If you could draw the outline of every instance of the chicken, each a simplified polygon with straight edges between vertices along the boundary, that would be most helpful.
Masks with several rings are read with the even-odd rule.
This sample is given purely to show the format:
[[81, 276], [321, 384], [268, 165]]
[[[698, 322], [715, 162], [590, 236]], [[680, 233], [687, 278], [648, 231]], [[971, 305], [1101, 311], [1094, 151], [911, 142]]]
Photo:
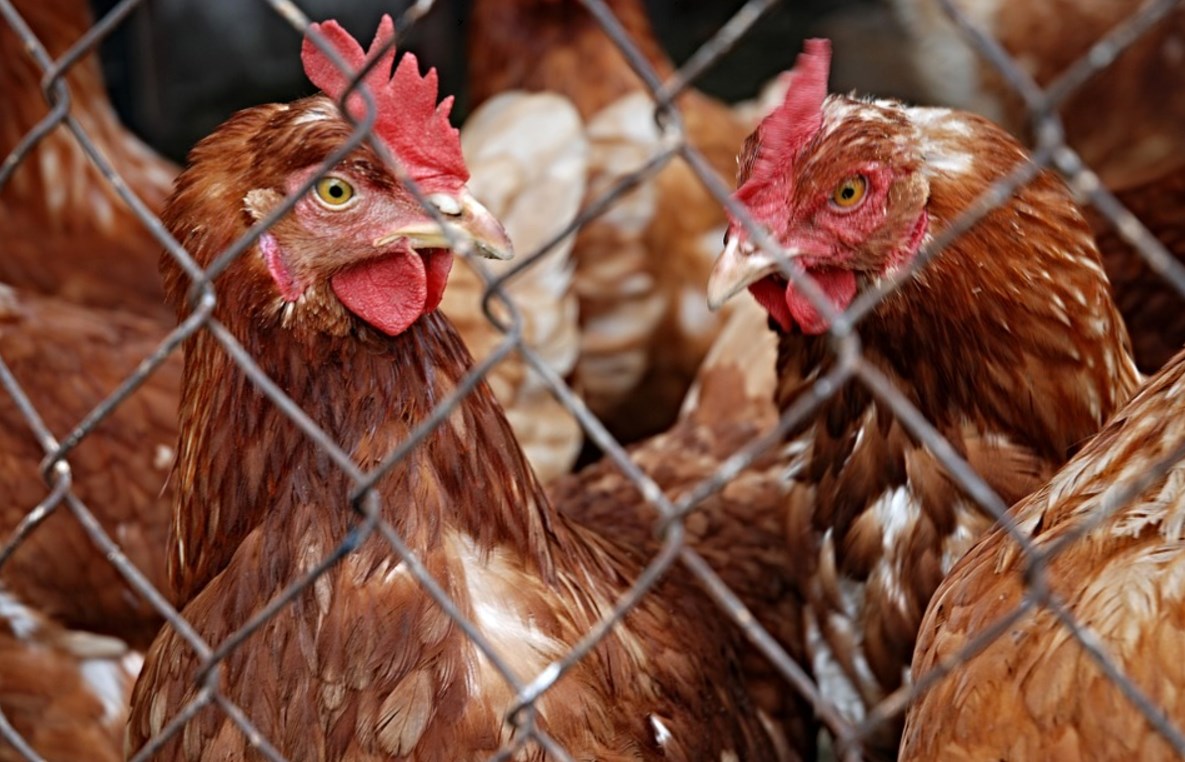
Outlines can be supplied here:
[[[1038, 488], [1125, 400], [1140, 380], [1089, 230], [1061, 180], [1043, 170], [874, 307], [858, 324], [863, 362], [897, 388], [1007, 504]], [[796, 588], [806, 601], [804, 635], [809, 664], [826, 698], [856, 722], [905, 679], [922, 611], [946, 571], [992, 521], [953, 480], [937, 454], [861, 381], [841, 383], [813, 416], [790, 432], [786, 444], [785, 538]], [[785, 249], [793, 267], [812, 278], [835, 309], [844, 310], [861, 294], [897, 277], [929, 241], [941, 235], [978, 195], [1027, 159], [1012, 137], [977, 115], [943, 109], [909, 108], [895, 101], [826, 96], [829, 44], [809, 40], [782, 106], [763, 121], [742, 152], [736, 199]], [[748, 286], [779, 334], [776, 403], [784, 412], [837, 367], [826, 315], [784, 277], [775, 258], [755, 246], [739, 219], [734, 220], [707, 289], [715, 305]], [[865, 741], [868, 755], [892, 757], [900, 728], [890, 722]]]
[[[913, 667], [916, 679], [947, 661], [954, 669], [931, 686], [909, 710], [902, 759], [988, 759], [1175, 760], [1181, 758], [1055, 614], [1027, 592], [1032, 552], [1046, 558], [1040, 578], [1060, 607], [1180, 735], [1185, 725], [1181, 688], [1185, 681], [1178, 653], [1182, 641], [1180, 576], [1185, 564], [1181, 537], [1185, 467], [1185, 354], [1177, 354], [1045, 487], [1011, 508], [1010, 515], [1030, 551], [1023, 550], [1001, 527], [989, 533], [966, 554], [938, 589], [923, 621]], [[1032, 606], [981, 651], [964, 660], [960, 652], [974, 637], [1027, 603]]]
[[[61, 441], [157, 347], [159, 327], [154, 321], [119, 312], [88, 309], [52, 298], [18, 293], [0, 283], [0, 355], [52, 433]], [[167, 590], [163, 549], [168, 535], [170, 494], [165, 486], [177, 437], [176, 411], [181, 365], [178, 357], [167, 361], [67, 454], [73, 492], [94, 513], [109, 536], [159, 590]], [[115, 635], [143, 649], [150, 643], [161, 623], [158, 612], [130, 589], [64, 502], [42, 524], [22, 540], [0, 570], [4, 585], [46, 614], [72, 627]], [[39, 473], [45, 452], [8, 392], [0, 392], [0, 529], [8, 542], [25, 517], [51, 492]]]
[[[1059, 112], [1068, 142], [1109, 189], [1121, 199], [1178, 260], [1185, 262], [1185, 237], [1180, 220], [1185, 218], [1185, 59], [1185, 6], [1178, 4], [1123, 52], [1103, 66], [1060, 105]], [[957, 0], [955, 4], [973, 23], [996, 38], [1038, 84], [1047, 87], [1113, 29], [1149, 3], [1138, 0], [1043, 0], [1039, 2], [974, 3]], [[1019, 98], [991, 63], [979, 56], [934, 0], [894, 0], [897, 11], [914, 38], [908, 49], [934, 101], [978, 111], [1023, 136], [1029, 128], [1028, 114]], [[1185, 341], [1185, 297], [1169, 286], [1128, 246], [1102, 214], [1091, 214], [1103, 261], [1134, 343], [1137, 364], [1146, 372], [1156, 371]]]
[[[23, 290], [52, 294], [85, 305], [126, 310], [167, 320], [169, 315], [154, 264], [161, 246], [104, 178], [71, 132], [62, 124], [40, 140], [0, 190], [0, 281]], [[170, 190], [177, 168], [157, 155], [120, 124], [106, 94], [97, 55], [91, 53], [70, 66], [65, 77], [70, 99], [70, 115], [150, 212], [158, 213]], [[0, 97], [6, 105], [0, 118], [0, 156], [6, 157], [50, 110], [39, 87], [43, 74], [12, 27], [0, 20], [0, 52], [6, 63], [0, 70]], [[12, 4], [53, 59], [65, 53], [92, 24], [85, 0], [17, 0]]]
[[[29, 748], [47, 762], [73, 762], [81, 759], [109, 762], [122, 760], [123, 734], [129, 694], [143, 658], [119, 640], [82, 631], [66, 630], [36, 611], [8, 591], [0, 590], [0, 712]], [[6, 741], [0, 745], [0, 761], [23, 762], [30, 758]]]
[[[486, 757], [517, 735], [504, 719], [516, 693], [378, 533], [350, 534], [360, 518], [350, 507], [354, 479], [260, 392], [209, 331], [200, 331], [186, 346], [171, 569], [188, 620], [208, 643], [219, 644], [350, 536], [350, 552], [225, 655], [219, 675], [221, 688], [279, 752], [291, 758], [455, 760]], [[357, 148], [326, 175], [321, 164], [352, 132], [333, 104], [350, 80], [306, 39], [305, 71], [325, 95], [241, 112], [195, 148], [164, 213], [168, 228], [205, 264], [284, 198], [312, 184], [291, 211], [224, 272], [213, 316], [253, 355], [263, 371], [337, 443], [357, 469], [373, 470], [455, 389], [472, 362], [449, 322], [436, 311], [452, 260], [444, 235], [367, 145]], [[547, 670], [605, 615], [642, 570], [643, 551], [616, 545], [558, 515], [531, 473], [489, 388], [480, 383], [447, 418], [376, 481], [377, 509], [518, 679], [529, 680]], [[736, 638], [692, 585], [670, 577], [535, 702], [539, 726], [577, 759], [772, 759], [769, 743], [736, 678]], [[378, 106], [376, 133], [457, 233], [487, 255], [506, 256], [502, 227], [469, 195], [459, 139], [447, 122], [448, 102], [437, 108], [435, 74], [422, 78], [409, 54], [389, 76], [395, 50], [389, 46], [364, 79]], [[127, 747], [134, 754], [201, 691], [193, 649], [170, 627], [152, 644], [133, 695]], [[251, 742], [218, 707], [206, 706], [159, 750], [167, 759], [239, 759]], [[317, 27], [352, 68], [364, 64], [363, 50], [334, 22]], [[178, 265], [164, 259], [165, 292], [183, 317], [189, 284]], [[395, 26], [385, 17], [370, 51], [390, 43]], [[551, 758], [530, 746], [514, 759]], [[360, 116], [362, 103], [355, 95], [348, 106]]]
[[[575, 269], [573, 288], [579, 300], [580, 354], [571, 381], [593, 411], [622, 440], [631, 441], [668, 428], [721, 322], [704, 308], [703, 287], [726, 222], [719, 202], [708, 192], [685, 161], [676, 157], [653, 177], [582, 228], [572, 253]], [[670, 145], [655, 123], [655, 104], [614, 43], [578, 0], [475, 0], [469, 48], [470, 91], [474, 103], [511, 88], [552, 91], [570, 99], [587, 122], [590, 151], [586, 204], [591, 204]], [[732, 176], [736, 155], [751, 124], [734, 115], [725, 105], [691, 89], [677, 100], [688, 142], [701, 151], [720, 176]], [[613, 0], [607, 3], [662, 78], [674, 70], [655, 38], [640, 0]]]
[[[471, 176], [468, 187], [503, 224], [517, 252], [532, 253], [561, 233], [576, 217], [584, 194], [588, 163], [588, 142], [580, 116], [568, 100], [554, 94], [505, 93], [487, 102], [470, 115], [461, 132], [462, 147]], [[545, 483], [570, 471], [581, 449], [583, 432], [575, 418], [554, 396], [536, 372], [516, 353], [499, 362], [487, 378], [536, 474]], [[518, 307], [523, 323], [523, 339], [560, 378], [571, 374], [579, 349], [578, 303], [572, 290], [571, 235], [505, 284], [505, 292]], [[477, 360], [486, 358], [505, 340], [505, 335], [488, 318], [481, 307], [485, 284], [472, 267], [453, 268], [441, 306]], [[507, 326], [511, 318], [496, 298], [490, 306]], [[493, 262], [486, 266], [496, 274], [509, 270], [510, 262]]]

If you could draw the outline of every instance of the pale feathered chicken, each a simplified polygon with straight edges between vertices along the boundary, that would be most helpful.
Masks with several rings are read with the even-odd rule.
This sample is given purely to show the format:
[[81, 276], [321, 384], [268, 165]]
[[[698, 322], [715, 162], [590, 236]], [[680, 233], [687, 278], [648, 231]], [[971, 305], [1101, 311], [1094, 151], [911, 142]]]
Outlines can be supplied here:
[[[653, 178], [617, 201], [607, 212], [582, 228], [572, 253], [575, 269], [573, 288], [579, 300], [580, 354], [571, 380], [594, 412], [622, 439], [629, 441], [664, 430], [672, 423], [692, 378], [720, 325], [720, 318], [704, 308], [703, 288], [726, 223], [720, 204], [707, 192], [686, 163], [677, 157]], [[478, 0], [474, 3], [469, 50], [470, 91], [476, 101], [513, 88], [553, 91], [571, 99], [587, 122], [590, 146], [588, 204], [667, 147], [654, 119], [654, 104], [611, 39], [577, 0]], [[720, 176], [730, 177], [735, 169], [735, 157], [752, 123], [739, 118], [727, 106], [692, 89], [678, 100], [689, 142], [702, 151]], [[644, 6], [636, 0], [612, 0], [609, 5], [662, 77], [674, 70], [653, 34]]]
[[[1035, 553], [1053, 553], [1043, 565], [1046, 589], [1121, 672], [1181, 734], [1185, 732], [1185, 620], [1185, 462], [1179, 458], [1185, 449], [1185, 354], [1178, 354], [1044, 487], [1009, 512]], [[1032, 598], [1028, 593], [1030, 558], [1003, 529], [995, 529], [970, 550], [938, 588], [923, 621], [913, 667], [915, 680], [949, 659], [954, 669], [925, 692], [909, 710], [901, 757], [905, 760], [1067, 759], [1080, 760], [1178, 760], [1180, 756], [1054, 614], [1038, 602], [980, 652], [963, 661], [959, 652], [976, 636]]]
[[[1100, 59], [1105, 64], [1065, 100], [1059, 110], [1069, 144], [1178, 260], [1185, 261], [1185, 6], [1179, 4], [1112, 61]], [[1120, 23], [1152, 3], [1133, 0], [1014, 0], [992, 3], [954, 1], [971, 21], [996, 38], [1038, 84], [1046, 87]], [[936, 0], [895, 0], [897, 12], [914, 37], [906, 47], [934, 102], [974, 110], [1006, 126], [1016, 135], [1026, 135], [1030, 127], [1023, 103], [998, 72], [954, 27]], [[1092, 213], [1089, 219], [1098, 236], [1104, 266], [1113, 283], [1116, 300], [1132, 336], [1136, 361], [1145, 372], [1154, 372], [1185, 343], [1185, 298], [1147, 265], [1101, 214]]]
[[[1038, 487], [1126, 398], [1140, 381], [1089, 230], [1063, 182], [1044, 171], [878, 304], [858, 325], [864, 359], [888, 378], [1008, 504]], [[794, 587], [806, 601], [803, 634], [808, 663], [827, 698], [855, 721], [905, 681], [918, 625], [927, 602], [945, 573], [991, 522], [951, 478], [937, 456], [860, 382], [848, 381], [786, 441], [784, 519]], [[784, 105], [764, 120], [742, 153], [737, 198], [787, 251], [793, 265], [813, 278], [836, 309], [845, 309], [863, 292], [894, 276], [989, 186], [1027, 158], [1020, 146], [1003, 131], [976, 115], [826, 94], [829, 51], [826, 41], [811, 41], [797, 63]], [[739, 221], [735, 221], [707, 291], [715, 304], [748, 286], [779, 335], [777, 404], [784, 411], [836, 365], [826, 317], [780, 274], [776, 260], [755, 247]], [[868, 754], [892, 757], [900, 729], [890, 723], [868, 740]]]
[[[351, 80], [306, 40], [305, 72], [326, 94], [242, 111], [196, 147], [165, 212], [166, 223], [201, 263], [208, 263], [253, 223], [311, 181], [291, 211], [224, 272], [214, 316], [255, 358], [261, 367], [362, 470], [374, 469], [454, 391], [473, 363], [451, 323], [437, 311], [453, 257], [443, 233], [368, 145], [357, 148], [326, 174], [321, 164], [353, 131], [334, 104]], [[506, 715], [516, 694], [491, 662], [429, 595], [382, 535], [371, 534], [225, 656], [220, 686], [281, 754], [331, 760], [482, 759], [517, 740]], [[523, 681], [547, 671], [600, 620], [640, 574], [646, 549], [614, 543], [564, 518], [548, 502], [487, 385], [482, 384], [374, 484], [381, 518], [401, 537], [509, 668]], [[183, 614], [209, 643], [220, 643], [346, 539], [360, 518], [350, 507], [351, 478], [259, 391], [208, 331], [201, 331], [186, 344], [171, 572], [184, 604]], [[715, 616], [713, 604], [682, 578], [670, 575], [534, 703], [540, 726], [577, 760], [768, 760], [774, 752], [738, 678], [737, 633]], [[421, 77], [410, 54], [389, 74], [396, 51], [389, 47], [364, 79], [378, 107], [375, 131], [451, 226], [487, 255], [505, 256], [509, 241], [495, 219], [470, 196], [459, 138], [447, 121], [448, 103], [437, 106], [435, 74]], [[201, 691], [196, 653], [169, 627], [151, 647], [133, 697], [127, 744], [134, 754]], [[163, 746], [169, 760], [243, 759], [251, 742], [217, 706], [207, 706]], [[362, 68], [364, 51], [332, 21], [319, 29], [352, 68]], [[161, 260], [170, 300], [184, 317], [189, 278], [168, 258]], [[394, 37], [394, 24], [385, 16], [371, 50], [376, 51]], [[543, 761], [551, 756], [531, 744], [513, 758]]]
[[[530, 254], [562, 232], [578, 214], [587, 183], [588, 142], [580, 115], [566, 99], [552, 94], [519, 93], [505, 93], [487, 102], [470, 115], [461, 131], [462, 148], [471, 173], [469, 188], [502, 223], [520, 256]], [[580, 450], [583, 433], [578, 423], [519, 355], [513, 353], [492, 370], [488, 380], [537, 475], [545, 482], [570, 471]], [[518, 308], [523, 322], [523, 338], [562, 379], [572, 373], [579, 349], [578, 303], [572, 288], [573, 265], [571, 258], [573, 239], [569, 236], [503, 287]], [[486, 317], [481, 307], [485, 283], [468, 263], [453, 269], [441, 308], [459, 330], [472, 354], [479, 360], [493, 352], [506, 335]], [[486, 266], [494, 275], [507, 270], [513, 263], [492, 261]], [[495, 298], [491, 303], [494, 313], [509, 325], [510, 317]]]

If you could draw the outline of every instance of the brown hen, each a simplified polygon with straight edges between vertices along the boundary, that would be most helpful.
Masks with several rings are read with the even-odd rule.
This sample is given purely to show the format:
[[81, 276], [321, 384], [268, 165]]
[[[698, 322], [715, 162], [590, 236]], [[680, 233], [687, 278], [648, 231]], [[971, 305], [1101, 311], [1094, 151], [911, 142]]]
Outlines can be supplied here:
[[[580, 302], [580, 354], [571, 381], [592, 409], [618, 437], [628, 442], [668, 428], [721, 321], [703, 307], [703, 287], [726, 222], [720, 206], [681, 158], [675, 158], [652, 179], [619, 200], [610, 210], [582, 228], [571, 256], [576, 266], [572, 287]], [[587, 122], [590, 142], [588, 204], [668, 147], [655, 123], [653, 102], [617, 47], [578, 0], [478, 0], [474, 3], [469, 46], [469, 84], [474, 103], [508, 89], [547, 90], [570, 98]], [[733, 175], [736, 155], [751, 124], [721, 103], [692, 89], [677, 100], [689, 143], [700, 150], [722, 178]], [[674, 70], [655, 37], [640, 0], [615, 0], [607, 3], [662, 78]]]
[[[1124, 409], [1039, 491], [1013, 507], [1009, 513], [1034, 553], [1047, 554], [1042, 573], [1048, 592], [1121, 673], [1181, 735], [1185, 727], [1185, 663], [1180, 654], [1185, 631], [1182, 573], [1185, 563], [1182, 529], [1185, 512], [1185, 354], [1179, 354], [1142, 388]], [[1028, 594], [1031, 558], [1003, 529], [994, 530], [971, 549], [939, 587], [923, 622], [913, 666], [915, 680], [947, 660], [954, 668], [925, 692], [910, 709], [902, 749], [902, 760], [975, 759], [1176, 760], [1180, 756], [1055, 614]], [[966, 659], [960, 653], [971, 640], [1029, 601], [1034, 605], [982, 650]]]
[[[243, 111], [195, 148], [165, 213], [167, 226], [206, 264], [256, 220], [311, 181], [314, 188], [223, 274], [214, 316], [257, 360], [264, 372], [340, 445], [358, 468], [373, 470], [456, 388], [472, 363], [452, 326], [437, 311], [452, 259], [445, 236], [368, 146], [359, 147], [323, 177], [322, 163], [352, 132], [328, 96]], [[505, 719], [516, 692], [427, 592], [382, 536], [354, 536], [348, 554], [226, 655], [220, 674], [221, 689], [288, 758], [454, 760], [486, 757], [518, 735]], [[557, 515], [533, 476], [489, 388], [481, 384], [439, 425], [376, 482], [377, 508], [509, 668], [524, 681], [550, 669], [612, 606], [641, 571], [645, 551], [613, 544]], [[187, 345], [172, 569], [187, 618], [208, 642], [220, 643], [346, 539], [360, 518], [350, 508], [353, 479], [261, 394], [208, 330]], [[614, 760], [771, 759], [768, 741], [738, 682], [734, 637], [694, 589], [672, 578], [641, 601], [609, 635], [535, 702], [538, 725], [576, 758]], [[364, 78], [379, 107], [376, 132], [459, 236], [470, 238], [478, 251], [500, 256], [507, 242], [500, 226], [468, 193], [458, 137], [436, 105], [435, 75], [421, 79], [414, 57], [406, 55], [390, 81], [391, 47]], [[128, 747], [134, 753], [200, 692], [198, 657], [170, 627], [151, 648], [133, 698]], [[249, 754], [249, 740], [218, 707], [207, 706], [161, 749], [167, 759], [237, 759]], [[349, 79], [306, 41], [306, 72], [328, 95], [340, 97]], [[364, 52], [336, 23], [319, 27], [352, 68], [363, 65]], [[188, 278], [164, 259], [167, 292], [183, 316]], [[394, 25], [385, 17], [371, 51], [391, 39]], [[538, 761], [551, 756], [529, 745], [513, 758]]]
[[[877, 304], [858, 324], [864, 361], [884, 375], [1008, 504], [1038, 487], [1128, 396], [1139, 379], [1088, 228], [1061, 180], [1043, 171]], [[936, 454], [860, 382], [848, 381], [787, 439], [785, 528], [796, 589], [806, 600], [804, 637], [808, 663], [828, 700], [856, 721], [905, 680], [918, 626], [927, 602], [945, 573], [991, 522], [950, 477]], [[786, 250], [792, 266], [812, 277], [834, 309], [844, 310], [862, 293], [894, 278], [984, 190], [1027, 159], [1023, 149], [1003, 131], [974, 114], [826, 95], [829, 47], [815, 40], [799, 59], [785, 103], [761, 124], [742, 155], [737, 198]], [[775, 259], [753, 245], [740, 221], [734, 222], [707, 290], [716, 304], [748, 285], [779, 334], [777, 404], [784, 411], [836, 365], [826, 315], [783, 277]], [[892, 758], [900, 731], [892, 723], [868, 740], [867, 754]]]

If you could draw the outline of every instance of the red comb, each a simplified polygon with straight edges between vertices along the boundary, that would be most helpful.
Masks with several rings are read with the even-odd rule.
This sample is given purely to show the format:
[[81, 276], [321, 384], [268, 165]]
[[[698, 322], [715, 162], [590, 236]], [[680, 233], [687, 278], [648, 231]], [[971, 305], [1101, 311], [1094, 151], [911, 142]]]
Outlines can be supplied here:
[[[468, 180], [469, 175], [462, 155], [458, 130], [450, 125], [448, 118], [453, 99], [450, 95], [437, 105], [437, 73], [431, 68], [426, 76], [420, 77], [417, 59], [410, 52], [404, 55], [393, 75], [389, 75], [396, 51], [394, 45], [389, 45], [395, 33], [394, 24], [389, 15], [384, 15], [369, 50], [364, 53], [358, 42], [334, 20], [312, 25], [337, 52], [353, 71], [345, 73], [306, 35], [302, 47], [302, 59], [306, 75], [329, 97], [339, 101], [354, 73], [363, 68], [369, 58], [380, 50], [384, 51], [362, 80], [358, 88], [367, 87], [373, 99], [376, 111], [374, 130], [399, 160], [410, 176], [418, 183], [432, 182], [433, 190], [456, 190]], [[354, 119], [363, 120], [367, 110], [365, 101], [360, 94], [350, 94], [346, 106]]]
[[782, 104], [762, 121], [759, 127], [760, 140], [758, 153], [747, 181], [736, 193], [737, 199], [751, 208], [755, 205], [759, 191], [777, 184], [778, 178], [786, 174], [786, 167], [809, 141], [818, 133], [822, 125], [822, 104], [827, 95], [829, 66], [831, 53], [830, 42], [825, 39], [810, 39], [805, 42], [804, 50], [797, 58], [794, 68], [789, 72], [790, 84]]

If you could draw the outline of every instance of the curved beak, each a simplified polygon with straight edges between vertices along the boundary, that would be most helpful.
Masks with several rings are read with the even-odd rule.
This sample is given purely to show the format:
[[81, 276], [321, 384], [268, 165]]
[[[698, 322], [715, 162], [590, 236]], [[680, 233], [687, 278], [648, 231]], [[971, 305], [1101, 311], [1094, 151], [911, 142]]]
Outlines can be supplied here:
[[[729, 298], [754, 283], [769, 275], [781, 272], [778, 261], [771, 255], [736, 236], [730, 235], [726, 242], [725, 250], [717, 261], [709, 278], [707, 289], [707, 298], [710, 309], [715, 310], [720, 308]], [[786, 254], [790, 259], [801, 253], [790, 249]]]
[[373, 243], [376, 248], [382, 248], [400, 239], [407, 239], [413, 248], [452, 248], [454, 240], [469, 241], [475, 254], [491, 259], [508, 260], [513, 257], [513, 246], [506, 232], [499, 221], [464, 188], [459, 195], [434, 194], [427, 199], [437, 208], [444, 220], [448, 233], [433, 220], [429, 219], [409, 225], [382, 236]]

